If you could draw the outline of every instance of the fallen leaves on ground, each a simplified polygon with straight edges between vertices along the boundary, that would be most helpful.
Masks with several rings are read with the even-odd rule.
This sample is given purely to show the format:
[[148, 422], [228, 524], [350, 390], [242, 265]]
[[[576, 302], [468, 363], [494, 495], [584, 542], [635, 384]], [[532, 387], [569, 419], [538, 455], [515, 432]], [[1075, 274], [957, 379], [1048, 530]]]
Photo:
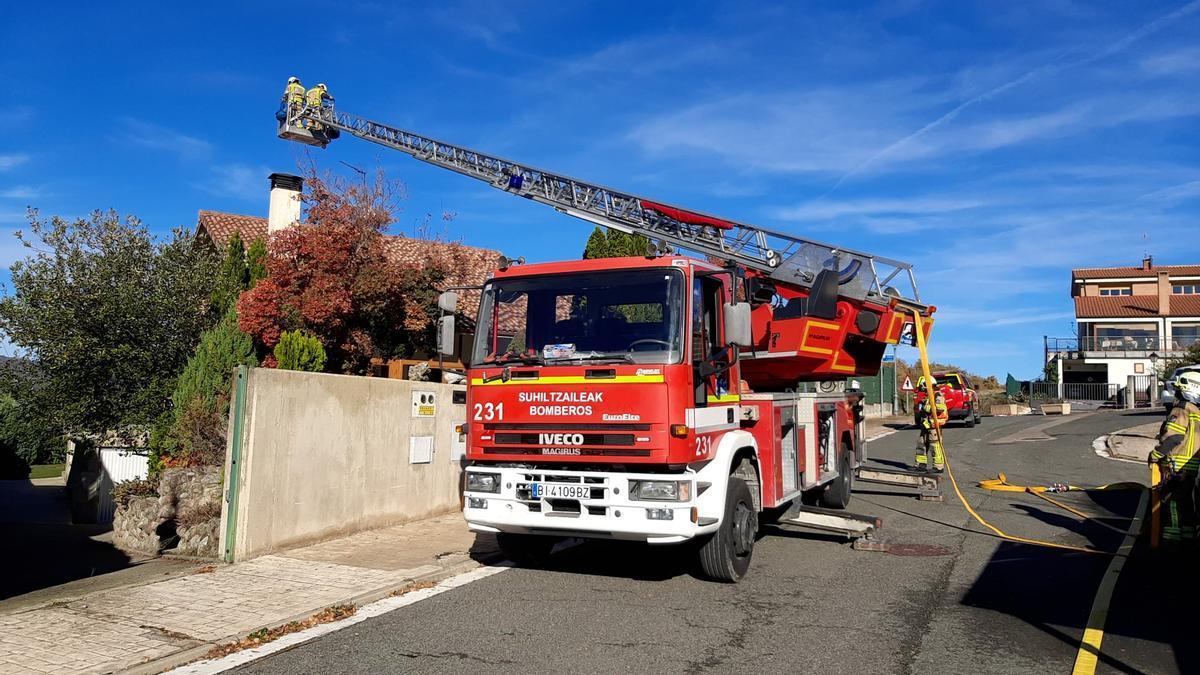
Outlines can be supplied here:
[[390, 593], [388, 597], [396, 597], [404, 595], [414, 591], [430, 588], [436, 586], [438, 582], [432, 581], [424, 581], [420, 582], [414, 582], [407, 585]]
[[318, 625], [341, 620], [356, 614], [357, 608], [352, 604], [343, 604], [326, 608], [301, 621], [294, 621], [278, 627], [260, 629], [237, 641], [214, 647], [205, 656], [210, 659], [218, 658], [247, 649], [253, 648], [273, 641], [285, 635], [298, 632]]

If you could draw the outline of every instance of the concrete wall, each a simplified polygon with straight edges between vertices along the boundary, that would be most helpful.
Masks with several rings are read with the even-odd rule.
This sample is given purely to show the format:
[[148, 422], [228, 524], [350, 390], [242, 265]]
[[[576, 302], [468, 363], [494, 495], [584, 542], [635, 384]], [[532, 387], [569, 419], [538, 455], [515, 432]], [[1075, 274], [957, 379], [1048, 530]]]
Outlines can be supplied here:
[[[228, 502], [221, 532], [222, 551], [232, 550], [232, 560], [242, 560], [286, 548], [365, 529], [410, 521], [459, 508], [462, 447], [453, 427], [464, 421], [465, 405], [452, 403], [452, 392], [462, 386], [266, 369], [248, 370], [240, 451], [231, 432], [227, 455], [225, 490], [236, 494], [236, 512], [231, 521]], [[432, 438], [432, 456], [428, 463], [413, 463], [420, 457], [410, 457], [411, 438]], [[430, 394], [436, 409], [433, 417], [415, 417], [413, 392]]]

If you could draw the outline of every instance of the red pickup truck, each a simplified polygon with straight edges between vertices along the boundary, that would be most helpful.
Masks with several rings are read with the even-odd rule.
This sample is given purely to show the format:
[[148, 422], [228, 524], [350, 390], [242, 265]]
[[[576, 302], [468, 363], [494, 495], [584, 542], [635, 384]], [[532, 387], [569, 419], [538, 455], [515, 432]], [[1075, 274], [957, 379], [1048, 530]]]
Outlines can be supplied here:
[[[932, 374], [935, 381], [935, 389], [941, 391], [946, 402], [948, 416], [950, 420], [963, 420], [968, 428], [980, 422], [979, 404], [978, 395], [968, 379], [960, 372], [939, 372]], [[925, 377], [920, 377], [916, 387], [914, 410], [919, 410], [926, 397]], [[920, 422], [919, 416], [914, 414], [915, 423], [919, 426]]]

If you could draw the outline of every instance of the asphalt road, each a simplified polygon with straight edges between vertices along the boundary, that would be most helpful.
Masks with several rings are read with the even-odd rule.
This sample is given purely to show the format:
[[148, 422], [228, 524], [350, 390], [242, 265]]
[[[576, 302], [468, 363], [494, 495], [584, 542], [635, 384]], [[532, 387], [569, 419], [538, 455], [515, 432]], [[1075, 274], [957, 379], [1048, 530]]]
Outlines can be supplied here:
[[[550, 570], [509, 570], [244, 666], [246, 673], [378, 672], [680, 672], [969, 673], [1070, 672], [1107, 557], [1004, 542], [976, 525], [948, 489], [946, 503], [920, 502], [891, 488], [858, 485], [850, 510], [884, 517], [883, 536], [899, 554], [855, 551], [838, 538], [785, 527], [766, 528], [757, 546], [750, 575], [736, 586], [701, 581], [684, 550], [592, 542], [559, 553]], [[953, 465], [969, 499], [983, 516], [1012, 534], [1114, 550], [1122, 536], [1024, 493], [982, 492], [973, 482], [1004, 471], [1011, 482], [1094, 484], [1148, 480], [1145, 467], [1098, 457], [1090, 445], [1098, 435], [1151, 420], [1149, 415], [1107, 412], [1066, 417], [988, 418], [976, 429], [950, 428], [947, 435]], [[1173, 582], [1161, 572], [1180, 563], [1145, 554], [1131, 559], [1119, 581], [1101, 656], [1100, 672], [1200, 672], [1191, 625], [1195, 625], [1196, 593], [1178, 592], [1178, 586], [1196, 587], [1190, 572]], [[1064, 500], [1125, 530], [1139, 498], [1136, 491], [1069, 494]], [[909, 463], [917, 432], [905, 429], [868, 445], [873, 464], [887, 466]]]

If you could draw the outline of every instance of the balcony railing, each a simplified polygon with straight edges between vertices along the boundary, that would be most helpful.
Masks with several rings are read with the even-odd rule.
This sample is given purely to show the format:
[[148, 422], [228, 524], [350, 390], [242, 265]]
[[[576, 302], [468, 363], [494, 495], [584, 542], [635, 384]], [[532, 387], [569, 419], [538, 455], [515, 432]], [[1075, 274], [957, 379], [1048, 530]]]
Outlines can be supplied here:
[[1065, 338], [1045, 338], [1045, 348], [1050, 353], [1091, 353], [1099, 355], [1115, 356], [1147, 357], [1152, 353], [1162, 357], [1181, 353], [1200, 340], [1200, 336], [1179, 336], [1168, 339], [1156, 336], [1084, 336]]

